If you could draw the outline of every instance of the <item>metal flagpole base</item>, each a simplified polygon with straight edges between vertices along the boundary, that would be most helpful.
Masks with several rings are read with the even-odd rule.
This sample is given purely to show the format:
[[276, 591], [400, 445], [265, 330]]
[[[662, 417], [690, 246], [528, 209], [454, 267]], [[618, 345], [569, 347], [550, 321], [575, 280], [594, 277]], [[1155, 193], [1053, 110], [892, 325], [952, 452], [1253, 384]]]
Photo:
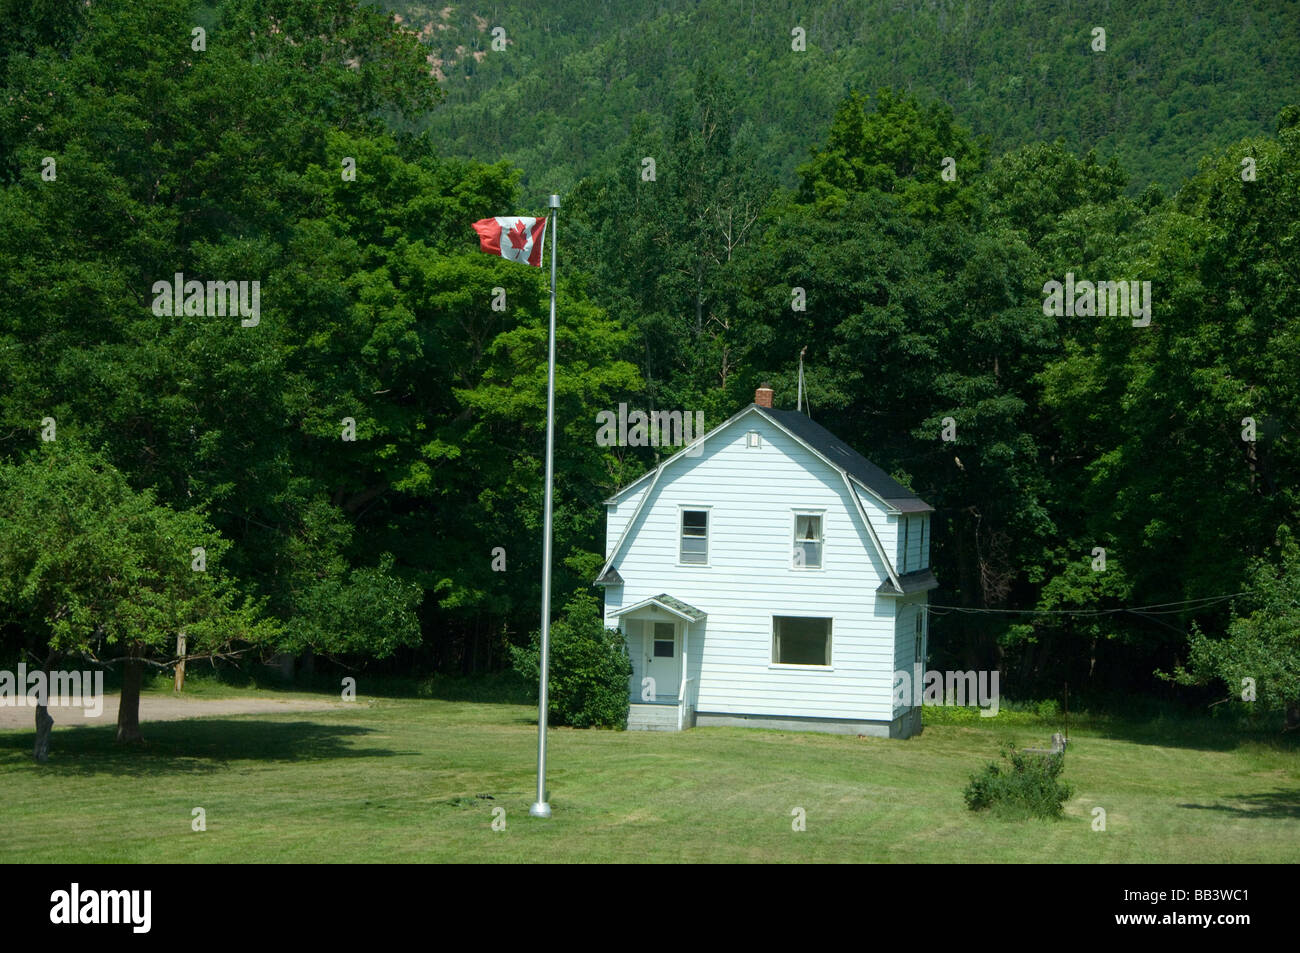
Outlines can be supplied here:
[[532, 805], [529, 810], [529, 815], [533, 817], [542, 818], [550, 818], [552, 815], [549, 803], [545, 802], [537, 802]]

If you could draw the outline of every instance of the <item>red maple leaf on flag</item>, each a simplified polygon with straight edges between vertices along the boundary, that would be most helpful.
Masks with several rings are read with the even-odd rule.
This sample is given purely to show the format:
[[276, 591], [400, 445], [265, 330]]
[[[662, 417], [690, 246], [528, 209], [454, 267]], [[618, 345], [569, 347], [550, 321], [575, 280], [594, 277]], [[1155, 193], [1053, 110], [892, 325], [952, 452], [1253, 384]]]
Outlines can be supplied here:
[[528, 231], [522, 219], [516, 221], [514, 225], [506, 235], [514, 249], [520, 250], [524, 248], [528, 239]]

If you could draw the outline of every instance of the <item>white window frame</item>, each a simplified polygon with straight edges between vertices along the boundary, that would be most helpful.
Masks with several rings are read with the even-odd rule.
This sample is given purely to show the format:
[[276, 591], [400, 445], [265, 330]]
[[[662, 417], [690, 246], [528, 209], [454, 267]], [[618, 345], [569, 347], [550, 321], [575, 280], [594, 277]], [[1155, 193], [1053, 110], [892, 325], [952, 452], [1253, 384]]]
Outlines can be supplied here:
[[[791, 518], [790, 541], [791, 545], [790, 568], [794, 571], [820, 572], [825, 571], [826, 561], [826, 510], [822, 508], [794, 508], [791, 512]], [[821, 558], [820, 564], [816, 566], [800, 565], [796, 561], [798, 520], [798, 516], [815, 516], [819, 518], [820, 532]]]
[[756, 430], [747, 431], [746, 438], [746, 448], [762, 448], [762, 437], [760, 432]]
[[[768, 668], [776, 670], [797, 671], [834, 671], [834, 650], [835, 641], [834, 634], [834, 616], [807, 615], [784, 613], [780, 615], [773, 613], [771, 617], [771, 632], [769, 656], [770, 660]], [[831, 659], [831, 664], [810, 664], [784, 663], [776, 661], [777, 649], [776, 642], [777, 638], [776, 623], [776, 618], [793, 618], [816, 619], [828, 623], [829, 654]]]
[[[647, 655], [650, 659], [661, 658], [675, 658], [680, 656], [679, 627], [676, 620], [648, 619], [645, 637], [649, 643]], [[657, 656], [655, 652], [655, 643], [670, 641], [674, 644], [671, 656]], [[659, 637], [656, 632], [658, 625], [670, 626], [673, 631], [671, 639], [664, 639]]]
[[[710, 505], [679, 504], [676, 528], [677, 550], [677, 566], [687, 568], [708, 568], [711, 564], [711, 538], [713, 523]], [[684, 532], [684, 512], [706, 512], [705, 541], [705, 562], [682, 562], [682, 541], [686, 538]]]

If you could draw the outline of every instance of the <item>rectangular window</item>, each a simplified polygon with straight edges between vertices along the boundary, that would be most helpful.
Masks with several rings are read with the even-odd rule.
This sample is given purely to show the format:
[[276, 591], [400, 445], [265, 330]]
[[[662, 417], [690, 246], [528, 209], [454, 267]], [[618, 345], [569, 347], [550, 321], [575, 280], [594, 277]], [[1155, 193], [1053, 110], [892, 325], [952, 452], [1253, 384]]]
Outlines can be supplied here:
[[657, 658], [672, 658], [675, 653], [675, 627], [673, 623], [663, 623], [655, 622], [653, 656]]
[[821, 568], [823, 543], [822, 516], [818, 514], [795, 514], [793, 564], [795, 568]]
[[773, 662], [779, 664], [827, 666], [831, 665], [831, 642], [832, 618], [774, 617]]
[[747, 448], [761, 448], [761, 435], [756, 431], [751, 431], [747, 433]]
[[919, 562], [918, 568], [924, 568], [928, 567], [927, 534], [929, 520], [928, 517], [922, 517], [921, 524], [921, 556]]
[[708, 510], [683, 510], [681, 518], [680, 562], [684, 564], [708, 564]]
[[915, 621], [915, 636], [914, 661], [922, 663], [925, 661], [922, 655], [924, 630], [922, 609], [918, 606], [916, 610]]

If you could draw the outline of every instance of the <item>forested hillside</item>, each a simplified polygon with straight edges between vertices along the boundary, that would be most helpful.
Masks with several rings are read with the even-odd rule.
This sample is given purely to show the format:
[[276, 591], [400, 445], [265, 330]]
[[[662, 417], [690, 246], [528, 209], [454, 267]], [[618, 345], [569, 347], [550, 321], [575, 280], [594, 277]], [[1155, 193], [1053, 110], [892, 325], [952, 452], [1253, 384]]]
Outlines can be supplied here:
[[[1129, 174], [1131, 193], [1154, 181], [1169, 191], [1193, 173], [1202, 154], [1268, 130], [1279, 108], [1300, 98], [1300, 14], [1285, 0], [1135, 0], [1123, 4], [1014, 0], [973, 3], [950, 0], [689, 0], [568, 0], [465, 3], [382, 0], [427, 42], [448, 102], [423, 122], [446, 154], [492, 161], [503, 157], [523, 170], [523, 184], [534, 192], [563, 191], [613, 158], [639, 115], [664, 132], [674, 107], [688, 98], [695, 72], [702, 66], [728, 78], [736, 90], [738, 133], [754, 142], [754, 159], [784, 184], [793, 184], [795, 168], [826, 132], [836, 104], [851, 90], [872, 93], [885, 86], [944, 102], [997, 154], [1033, 142], [1063, 141], [1071, 151], [1117, 157]], [[804, 29], [806, 51], [793, 51], [795, 26]], [[504, 30], [504, 51], [494, 51], [492, 29]], [[1095, 50], [1094, 28], [1104, 29], [1105, 50]]]

